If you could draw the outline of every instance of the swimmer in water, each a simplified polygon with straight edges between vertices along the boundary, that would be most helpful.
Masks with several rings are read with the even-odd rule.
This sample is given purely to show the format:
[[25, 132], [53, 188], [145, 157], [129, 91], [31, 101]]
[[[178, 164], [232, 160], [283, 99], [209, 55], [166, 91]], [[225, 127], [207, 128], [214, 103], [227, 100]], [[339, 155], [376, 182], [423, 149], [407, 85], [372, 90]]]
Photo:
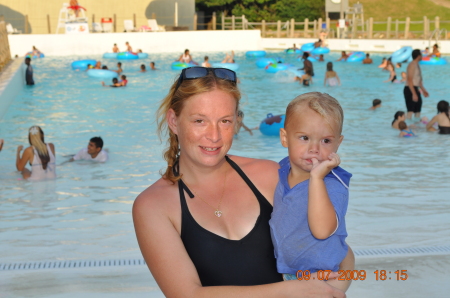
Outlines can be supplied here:
[[249, 128], [243, 123], [244, 113], [242, 110], [239, 110], [237, 114], [235, 130], [235, 136], [237, 136], [241, 128], [243, 128], [251, 134], [249, 135], [253, 135], [253, 133], [251, 129]]
[[204, 61], [201, 65], [201, 66], [206, 67], [211, 67], [211, 64], [209, 62], [209, 58], [210, 57], [206, 56], [204, 57]]
[[322, 54], [320, 54], [318, 60], [320, 62], [324, 62], [325, 60], [324, 59], [324, 55]]
[[401, 72], [401, 81], [399, 82], [403, 83], [401, 82], [406, 82], [406, 72]]
[[113, 71], [117, 72], [119, 74], [123, 72], [122, 68], [120, 67], [122, 67], [122, 63], [120, 62], [117, 63], [117, 67], [118, 69]]
[[121, 75], [121, 81], [118, 83], [122, 84], [120, 85], [124, 87], [127, 85], [128, 81], [126, 78], [126, 75]]
[[119, 53], [119, 48], [118, 48], [116, 43], [114, 43], [114, 45], [112, 49], [113, 53]]
[[197, 65], [198, 65], [198, 63], [194, 61], [190, 53], [189, 49], [185, 49], [184, 54], [180, 55], [179, 59], [175, 61], [178, 61], [186, 63], [191, 63]]
[[450, 125], [449, 106], [449, 102], [445, 101], [446, 100], [442, 100], [437, 104], [437, 108], [438, 114], [433, 117], [426, 125], [427, 131], [436, 131], [436, 129], [432, 126], [437, 124], [438, 126], [439, 134], [450, 134]]
[[150, 62], [150, 69], [153, 70], [158, 70], [155, 66], [155, 62]]
[[397, 111], [394, 115], [394, 119], [391, 125], [393, 129], [399, 129], [399, 122], [404, 121], [406, 120], [406, 116], [405, 112], [401, 111]]
[[347, 60], [349, 56], [345, 53], [347, 52], [343, 51], [341, 53], [341, 57], [336, 61], [347, 61]]
[[388, 79], [382, 82], [388, 82], [395, 83], [399, 82], [395, 79], [397, 78], [396, 75], [395, 68], [391, 61], [391, 58], [389, 58], [387, 63], [386, 70], [389, 71], [389, 75], [390, 74]]
[[363, 64], [372, 64], [373, 62], [374, 61], [370, 58], [370, 54], [368, 53], [366, 53], [366, 56], [364, 60], [363, 59]]
[[105, 65], [103, 65], [102, 68], [104, 70], [108, 70], [108, 67]]
[[143, 63], [140, 67], [140, 72], [146, 72], [146, 67]]
[[327, 70], [325, 74], [324, 85], [325, 86], [327, 86], [328, 83], [328, 86], [340, 86], [341, 84], [340, 80], [337, 74], [333, 69], [333, 65], [332, 62], [328, 62], [327, 65]]
[[304, 69], [305, 73], [300, 77], [296, 76], [295, 79], [295, 81], [299, 81], [300, 84], [303, 84], [303, 86], [309, 86], [313, 83], [312, 78], [312, 73], [310, 68], [308, 67], [307, 67]]
[[93, 68], [94, 69], [102, 69], [101, 62], [99, 61], [98, 60]]
[[132, 52], [132, 48], [129, 43], [130, 42], [126, 42], [125, 44], [127, 48], [126, 51], [127, 52]]
[[234, 51], [233, 52], [232, 50], [230, 55], [228, 55], [228, 52], [222, 62], [223, 63], [235, 63], [234, 56]]
[[117, 78], [113, 78], [112, 81], [113, 84], [111, 85], [106, 85], [102, 80], [101, 84], [102, 82], [102, 86], [107, 87], [122, 87], [122, 84], [118, 82], [118, 79]]
[[382, 101], [379, 99], [374, 99], [372, 103], [372, 107], [368, 108], [371, 110], [375, 110], [381, 107], [381, 105]]
[[377, 67], [380, 68], [385, 69], [387, 65], [387, 59], [385, 58], [383, 58], [381, 64]]
[[414, 137], [416, 136], [413, 130], [409, 128], [408, 128], [407, 124], [403, 121], [400, 121], [398, 125], [400, 132], [399, 137]]

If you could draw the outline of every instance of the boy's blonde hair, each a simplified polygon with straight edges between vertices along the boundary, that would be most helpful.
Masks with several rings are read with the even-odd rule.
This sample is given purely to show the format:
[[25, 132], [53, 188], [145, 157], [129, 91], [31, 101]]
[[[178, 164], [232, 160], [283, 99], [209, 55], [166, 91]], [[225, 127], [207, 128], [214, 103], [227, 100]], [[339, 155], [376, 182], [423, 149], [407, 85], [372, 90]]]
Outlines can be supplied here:
[[295, 120], [294, 113], [298, 111], [303, 107], [308, 107], [322, 116], [330, 126], [332, 130], [338, 132], [341, 136], [342, 131], [344, 116], [342, 107], [336, 99], [325, 93], [315, 92], [309, 92], [298, 96], [288, 104], [286, 111], [285, 122], [285, 129], [290, 121]]

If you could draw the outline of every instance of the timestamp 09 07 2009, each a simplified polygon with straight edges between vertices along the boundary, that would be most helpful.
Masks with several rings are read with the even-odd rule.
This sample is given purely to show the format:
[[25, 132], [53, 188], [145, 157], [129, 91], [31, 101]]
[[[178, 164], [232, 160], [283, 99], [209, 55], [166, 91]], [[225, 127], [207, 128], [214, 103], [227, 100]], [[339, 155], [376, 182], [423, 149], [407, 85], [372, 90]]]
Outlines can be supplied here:
[[[353, 281], [361, 280], [365, 280], [368, 276], [366, 270], [338, 270], [338, 277], [330, 278], [331, 270], [319, 270], [315, 276], [312, 276], [310, 270], [298, 270], [296, 275], [298, 280], [314, 280], [314, 279], [327, 281], [331, 279], [343, 281], [355, 280]], [[407, 270], [398, 270], [394, 271], [384, 270], [374, 270], [373, 273], [376, 281], [384, 281], [391, 280], [402, 281], [406, 281], [408, 278]]]

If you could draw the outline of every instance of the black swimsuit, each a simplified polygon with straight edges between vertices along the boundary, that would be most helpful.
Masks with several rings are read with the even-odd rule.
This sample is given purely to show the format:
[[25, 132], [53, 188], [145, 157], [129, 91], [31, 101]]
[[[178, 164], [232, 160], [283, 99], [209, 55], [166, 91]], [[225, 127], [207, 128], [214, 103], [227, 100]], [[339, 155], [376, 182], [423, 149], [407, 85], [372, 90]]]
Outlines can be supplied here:
[[246, 236], [239, 240], [229, 240], [207, 230], [198, 224], [189, 211], [183, 189], [192, 199], [194, 196], [181, 179], [178, 182], [182, 215], [181, 238], [186, 250], [195, 266], [203, 286], [219, 286], [232, 285], [245, 286], [267, 284], [282, 281], [282, 276], [277, 271], [273, 245], [271, 240], [269, 223], [273, 207], [258, 190], [239, 167], [230, 159], [226, 156], [227, 161], [243, 179], [253, 192], [260, 205], [260, 213], [253, 228]]
[[450, 127], [444, 126], [439, 126], [439, 134], [450, 134]]

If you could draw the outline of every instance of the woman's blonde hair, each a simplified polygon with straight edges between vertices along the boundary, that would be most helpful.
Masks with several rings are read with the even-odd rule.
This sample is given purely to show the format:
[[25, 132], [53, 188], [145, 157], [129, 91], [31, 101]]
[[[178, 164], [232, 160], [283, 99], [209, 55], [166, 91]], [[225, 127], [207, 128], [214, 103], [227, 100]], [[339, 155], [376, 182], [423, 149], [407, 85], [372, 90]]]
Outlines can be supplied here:
[[42, 164], [43, 169], [45, 170], [50, 159], [46, 144], [45, 145], [44, 138], [44, 134], [42, 130], [39, 126], [32, 126], [29, 130], [29, 134], [28, 136], [30, 145], [34, 147], [38, 153], [40, 159]]
[[171, 109], [174, 111], [176, 116], [179, 116], [183, 108], [186, 101], [193, 96], [203, 93], [212, 91], [216, 89], [229, 93], [236, 101], [236, 113], [239, 108], [239, 103], [241, 96], [240, 92], [235, 82], [230, 81], [218, 78], [211, 71], [206, 76], [195, 79], [183, 80], [177, 89], [178, 79], [173, 83], [167, 96], [163, 99], [157, 112], [157, 131], [161, 141], [168, 133], [168, 138], [167, 140], [168, 146], [164, 151], [163, 155], [168, 165], [166, 169], [162, 174], [163, 178], [168, 180], [174, 183], [182, 177], [180, 176], [176, 176], [173, 172], [173, 167], [178, 158], [180, 151], [178, 139], [177, 135], [172, 132], [168, 127], [167, 120], [167, 112]]
[[315, 92], [309, 92], [296, 97], [296, 98], [289, 103], [286, 110], [285, 123], [284, 127], [286, 128], [289, 121], [296, 121], [293, 119], [293, 113], [297, 111], [300, 106], [305, 106], [311, 109], [321, 115], [328, 123], [330, 127], [341, 135], [342, 131], [344, 116], [342, 107], [336, 99], [325, 93]]

